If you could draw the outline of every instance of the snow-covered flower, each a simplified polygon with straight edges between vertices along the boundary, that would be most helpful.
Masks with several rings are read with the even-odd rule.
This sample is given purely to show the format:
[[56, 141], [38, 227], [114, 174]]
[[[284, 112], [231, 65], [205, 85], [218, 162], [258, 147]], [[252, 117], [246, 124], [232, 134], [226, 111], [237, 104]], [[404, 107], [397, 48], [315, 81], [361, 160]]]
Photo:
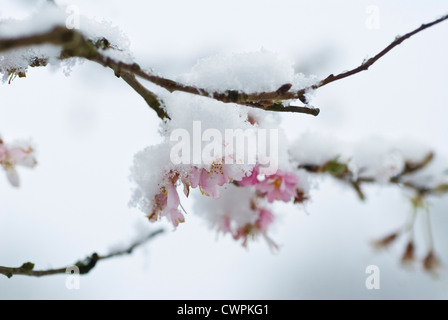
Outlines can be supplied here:
[[220, 162], [214, 162], [208, 170], [204, 168], [198, 169], [197, 167], [193, 167], [188, 177], [187, 183], [193, 188], [199, 187], [202, 193], [206, 195], [216, 199], [220, 196], [218, 187], [233, 181], [239, 181], [244, 178], [245, 172], [235, 166], [234, 166]]
[[174, 185], [170, 185], [167, 190], [167, 204], [165, 208], [161, 211], [160, 215], [162, 216], [166, 216], [171, 222], [175, 227], [177, 227], [179, 223], [184, 223], [185, 219], [183, 215], [178, 208], [180, 205], [180, 201], [179, 196], [176, 189]]
[[161, 217], [165, 216], [172, 223], [174, 227], [178, 227], [179, 223], [184, 223], [185, 219], [183, 215], [178, 208], [179, 208], [180, 204], [180, 200], [175, 185], [171, 184], [167, 187], [162, 188], [161, 192], [154, 197], [152, 212], [148, 217], [150, 221], [157, 221]]
[[277, 244], [267, 235], [267, 231], [268, 227], [272, 224], [274, 220], [274, 216], [272, 212], [265, 208], [254, 208], [258, 214], [258, 219], [253, 223], [249, 223], [245, 225], [238, 228], [237, 230], [233, 231], [230, 228], [230, 224], [229, 219], [224, 220], [225, 224], [223, 229], [224, 232], [231, 232], [234, 239], [237, 240], [243, 240], [243, 246], [247, 246], [248, 238], [256, 238], [259, 234], [265, 239], [271, 249], [274, 250], [278, 248]]
[[238, 183], [239, 186], [252, 186], [258, 184], [258, 178], [259, 170], [258, 166], [255, 166], [249, 176], [246, 176], [240, 181]]
[[190, 180], [189, 181], [192, 188], [199, 187], [203, 194], [210, 196], [214, 198], [219, 198], [219, 194], [218, 185], [223, 185], [222, 181], [224, 178], [224, 174], [218, 175], [220, 174], [211, 173], [204, 169], [203, 168], [199, 169], [197, 167], [193, 167], [189, 176]]
[[294, 173], [281, 170], [278, 170], [276, 174], [266, 176], [264, 180], [256, 184], [256, 188], [266, 196], [269, 202], [273, 202], [275, 200], [281, 200], [286, 202], [290, 201], [292, 197], [297, 197], [297, 191], [296, 186], [298, 182], [298, 178]]

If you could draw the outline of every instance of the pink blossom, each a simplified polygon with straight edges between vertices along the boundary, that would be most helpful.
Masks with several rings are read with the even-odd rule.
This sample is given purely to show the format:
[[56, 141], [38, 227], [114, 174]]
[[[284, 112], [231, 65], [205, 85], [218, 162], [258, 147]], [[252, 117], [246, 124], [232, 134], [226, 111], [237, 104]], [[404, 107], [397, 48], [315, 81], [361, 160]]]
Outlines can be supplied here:
[[209, 172], [202, 168], [193, 167], [188, 177], [189, 178], [189, 182], [192, 188], [200, 187], [201, 191], [202, 192], [207, 195], [211, 195], [214, 199], [219, 197], [219, 192], [217, 188], [217, 181], [214, 180], [212, 175], [209, 174]]
[[230, 233], [234, 240], [242, 240], [242, 245], [247, 246], [249, 239], [255, 239], [261, 235], [267, 242], [271, 249], [276, 249], [277, 247], [274, 241], [267, 236], [267, 230], [274, 220], [274, 215], [270, 210], [263, 208], [259, 208], [255, 207], [253, 213], [258, 215], [258, 219], [253, 223], [248, 223], [241, 225], [237, 226], [232, 224], [231, 218], [228, 216], [224, 216], [221, 220], [219, 227], [221, 231], [225, 234]]
[[244, 226], [237, 229], [236, 232], [234, 232], [232, 236], [233, 236], [234, 240], [238, 240], [243, 239], [243, 241], [242, 245], [246, 248], [249, 236], [254, 235], [254, 232], [255, 230], [253, 226], [254, 225], [248, 224]]
[[[219, 198], [219, 192], [218, 187], [219, 185], [223, 185], [224, 176], [216, 173], [215, 171], [210, 172], [204, 169], [200, 169], [198, 185], [203, 193], [216, 199]], [[194, 187], [193, 183], [192, 186]]]
[[259, 217], [255, 224], [260, 231], [265, 232], [266, 232], [267, 228], [271, 225], [274, 220], [274, 216], [272, 212], [266, 209], [262, 208], [261, 208], [259, 213]]
[[6, 157], [6, 148], [2, 145], [4, 144], [0, 144], [0, 163], [3, 162]]
[[30, 147], [11, 146], [3, 144], [3, 143], [0, 139], [0, 163], [7, 173], [7, 177], [12, 186], [18, 187], [20, 183], [19, 177], [15, 167], [18, 165], [27, 167], [31, 168], [35, 166], [37, 162], [34, 155], [34, 150]]
[[35, 166], [37, 162], [36, 161], [34, 155], [34, 151], [33, 149], [29, 147], [25, 148], [19, 147], [12, 147], [7, 149], [7, 154], [8, 162], [12, 165], [19, 165], [32, 168], [31, 167]]
[[160, 217], [164, 216], [176, 227], [181, 223], [185, 222], [185, 219], [183, 215], [178, 209], [180, 202], [179, 196], [176, 189], [175, 184], [171, 184], [165, 188], [160, 193], [156, 195], [154, 199], [153, 210], [152, 214], [148, 218], [152, 221], [156, 221], [160, 215]]
[[172, 223], [176, 228], [180, 224], [178, 223], [183, 223], [185, 220], [183, 215], [178, 209], [178, 208], [180, 204], [180, 200], [175, 186], [174, 185], [170, 185], [167, 189], [167, 204], [160, 214], [162, 215], [160, 216], [166, 216]]
[[245, 176], [242, 180], [238, 182], [238, 185], [243, 186], [250, 186], [255, 185], [259, 182], [257, 178], [259, 173], [259, 169], [258, 166], [255, 166], [249, 176]]
[[267, 196], [268, 201], [272, 202], [275, 200], [281, 200], [286, 202], [290, 201], [291, 197], [296, 197], [297, 195], [296, 187], [298, 180], [297, 176], [293, 173], [280, 170], [278, 170], [276, 174], [266, 176], [265, 180], [259, 182], [256, 186], [257, 189]]
[[221, 224], [220, 229], [223, 233], [232, 233], [231, 224], [230, 218], [228, 217], [224, 217]]
[[188, 177], [188, 181], [182, 181], [185, 183], [190, 184], [192, 188], [200, 187], [201, 192], [216, 199], [219, 198], [219, 189], [218, 187], [235, 180], [241, 180], [244, 174], [244, 171], [238, 171], [232, 170], [231, 165], [228, 165], [220, 163], [213, 163], [209, 170], [202, 168], [193, 167]]
[[167, 199], [167, 195], [166, 193], [162, 191], [154, 197], [152, 209], [152, 213], [148, 216], [148, 219], [152, 222], [154, 222], [158, 220], [161, 211], [166, 207]]

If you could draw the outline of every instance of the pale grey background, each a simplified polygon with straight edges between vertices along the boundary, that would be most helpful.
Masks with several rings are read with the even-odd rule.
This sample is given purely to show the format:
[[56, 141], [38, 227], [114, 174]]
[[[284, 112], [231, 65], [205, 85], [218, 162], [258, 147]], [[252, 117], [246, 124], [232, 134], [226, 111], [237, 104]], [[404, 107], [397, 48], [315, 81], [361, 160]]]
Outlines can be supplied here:
[[[228, 237], [218, 239], [200, 218], [191, 213], [175, 233], [164, 223], [147, 227], [167, 226], [168, 232], [131, 256], [99, 264], [89, 275], [81, 278], [81, 290], [66, 290], [64, 275], [39, 279], [26, 277], [0, 278], [0, 295], [2, 299], [20, 298], [217, 299], [377, 298], [448, 298], [448, 281], [445, 275], [435, 281], [418, 267], [410, 271], [400, 268], [399, 259], [404, 242], [381, 254], [372, 251], [369, 241], [401, 226], [411, 207], [402, 192], [393, 188], [369, 188], [367, 203], [360, 203], [353, 192], [329, 180], [323, 180], [307, 208], [308, 215], [301, 209], [288, 204], [275, 206], [280, 216], [271, 236], [282, 246], [280, 252], [273, 256], [263, 242], [253, 243], [247, 251]], [[0, 265], [17, 266], [32, 260], [38, 269], [63, 266], [96, 251], [104, 253], [114, 244], [132, 238], [136, 225], [145, 223], [142, 213], [127, 206], [130, 195], [129, 169], [135, 152], [158, 141], [158, 119], [140, 97], [110, 71], [88, 62], [75, 67], [70, 77], [46, 68], [30, 70], [27, 79], [16, 79], [12, 85], [0, 85], [0, 131], [5, 140], [32, 136], [39, 149], [39, 165], [34, 171], [20, 170], [23, 185], [18, 191], [10, 187], [5, 178], [0, 179]], [[211, 54], [266, 49], [281, 53], [297, 61], [298, 71], [324, 76], [354, 67], [386, 46], [395, 36], [409, 31], [448, 12], [448, 3], [441, 1], [221, 1], [124, 1], [98, 0], [94, 1], [56, 1], [79, 6], [82, 14], [104, 18], [121, 27], [131, 40], [131, 49], [139, 62], [169, 76], [188, 71], [197, 59]], [[332, 84], [319, 90], [313, 103], [322, 109], [321, 116], [284, 115], [284, 127], [291, 139], [308, 130], [327, 132], [352, 140], [376, 134], [391, 138], [407, 136], [425, 142], [447, 156], [448, 81], [448, 26], [446, 22], [416, 36], [395, 49], [365, 73]], [[446, 227], [448, 198], [430, 202], [437, 250], [444, 262], [448, 262]], [[21, 15], [38, 1], [0, 0], [0, 17]], [[365, 289], [365, 268], [372, 263], [381, 268], [381, 290], [371, 291]], [[380, 29], [371, 31], [365, 27], [367, 5], [376, 5], [380, 10]], [[191, 203], [183, 203], [190, 213]], [[420, 241], [419, 255], [425, 251]]]

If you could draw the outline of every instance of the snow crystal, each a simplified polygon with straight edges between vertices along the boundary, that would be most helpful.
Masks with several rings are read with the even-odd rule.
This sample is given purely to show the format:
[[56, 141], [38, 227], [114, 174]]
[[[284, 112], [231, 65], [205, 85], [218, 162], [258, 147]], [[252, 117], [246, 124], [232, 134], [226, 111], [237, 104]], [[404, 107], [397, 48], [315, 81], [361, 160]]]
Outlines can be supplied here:
[[300, 170], [295, 170], [294, 172], [298, 178], [297, 188], [303, 192], [304, 192], [305, 195], [308, 195], [309, 192], [312, 187], [312, 183], [310, 174], [305, 170], [303, 169], [298, 169]]
[[57, 26], [65, 26], [65, 23], [67, 16], [65, 12], [59, 8], [49, 3], [45, 3], [33, 14], [27, 18], [18, 20], [14, 19], [5, 19], [0, 22], [0, 38], [13, 38], [27, 36], [34, 34], [38, 34], [46, 32]]
[[347, 157], [348, 151], [345, 145], [333, 135], [326, 134], [318, 132], [306, 132], [293, 142], [289, 150], [291, 157], [296, 163], [301, 165], [312, 164], [323, 164], [338, 157], [342, 161], [348, 161]]
[[[290, 152], [292, 161], [299, 165], [306, 164], [321, 166], [330, 160], [337, 159], [341, 162], [348, 164], [349, 169], [355, 174], [354, 178], [361, 177], [372, 178], [379, 182], [387, 183], [391, 178], [399, 174], [404, 170], [406, 163], [419, 163], [425, 159], [431, 151], [429, 147], [421, 142], [406, 138], [398, 139], [391, 139], [387, 140], [383, 138], [375, 136], [360, 140], [352, 145], [344, 144], [333, 136], [309, 132], [304, 134], [291, 145]], [[416, 185], [429, 188], [433, 188], [448, 181], [448, 174], [442, 174], [447, 167], [446, 161], [441, 160], [441, 156], [436, 156], [426, 167], [411, 174], [407, 174], [401, 178], [404, 181], [411, 182]]]
[[[193, 153], [194, 147], [193, 143], [195, 139], [202, 139], [202, 135], [206, 130], [211, 129], [218, 131], [224, 140], [223, 145], [225, 144], [225, 138], [226, 130], [232, 130], [239, 129], [244, 130], [248, 129], [253, 130], [257, 129], [247, 121], [248, 114], [246, 108], [240, 108], [233, 104], [227, 104], [204, 97], [191, 95], [183, 93], [174, 93], [163, 97], [163, 100], [167, 107], [167, 111], [172, 120], [162, 125], [162, 135], [169, 138], [171, 134], [174, 130], [183, 129], [187, 131], [190, 138], [190, 149]], [[200, 137], [196, 137], [197, 133], [193, 129], [194, 123], [200, 125]], [[198, 168], [210, 169], [210, 163], [197, 164]], [[249, 170], [254, 166], [238, 165], [243, 170]], [[208, 142], [201, 142], [201, 151]], [[172, 144], [178, 143], [174, 140]], [[244, 146], [248, 147], [247, 142]]]
[[[424, 187], [430, 189], [432, 189], [444, 184], [447, 185], [448, 183], [448, 170], [447, 172], [448, 164], [447, 166], [448, 161], [444, 156], [436, 155], [432, 161], [424, 168], [413, 173], [405, 176], [402, 179], [403, 182], [410, 182], [420, 187]], [[421, 161], [421, 157], [419, 160]]]
[[362, 177], [376, 177], [378, 181], [387, 182], [392, 177], [404, 170], [405, 160], [403, 156], [393, 145], [390, 141], [379, 137], [372, 137], [370, 138], [361, 140], [354, 145], [353, 150], [353, 155], [351, 161], [351, 168]]
[[234, 129], [238, 128], [243, 129], [254, 128], [247, 120], [248, 116], [248, 112], [246, 108], [241, 108], [235, 104], [223, 103], [206, 97], [196, 96], [179, 92], [175, 92], [164, 96], [162, 98], [167, 107], [167, 111], [172, 120], [165, 124], [163, 130], [164, 134], [169, 134], [173, 130], [179, 128], [186, 128], [192, 135], [192, 127], [193, 121], [201, 121], [203, 130], [210, 128], [214, 128], [224, 133], [224, 129]]
[[376, 177], [378, 181], [382, 181], [386, 182], [387, 180], [403, 171], [406, 162], [421, 162], [430, 151], [428, 147], [421, 143], [405, 138], [396, 140], [392, 139], [387, 140], [376, 136], [358, 141], [354, 146], [352, 151], [353, 155], [351, 163], [357, 169], [360, 176], [369, 177]]
[[151, 205], [151, 203], [156, 194], [160, 192], [161, 185], [160, 184], [167, 171], [171, 170], [171, 162], [169, 158], [171, 145], [165, 143], [148, 147], [136, 154], [134, 158], [134, 163], [131, 169], [131, 174], [130, 178], [136, 185], [130, 205], [139, 207], [142, 211], [146, 212]]
[[[44, 33], [58, 26], [65, 26], [68, 15], [63, 9], [48, 3], [44, 3], [36, 12], [25, 19], [17, 20], [11, 19], [7, 19], [0, 21], [0, 38], [13, 38]], [[110, 23], [102, 21], [100, 22], [80, 15], [80, 27], [79, 31], [87, 38], [95, 42], [102, 39], [106, 39], [110, 42], [110, 47], [104, 50], [100, 49], [104, 55], [117, 61], [128, 63], [133, 63], [133, 56], [129, 50], [130, 43], [128, 39], [119, 28], [115, 27]], [[0, 72], [4, 74], [3, 81], [7, 79], [11, 71], [18, 73], [25, 73], [36, 58], [46, 60], [53, 65], [59, 65], [59, 60], [61, 48], [49, 45], [42, 45], [23, 48], [15, 49], [0, 53]], [[64, 73], [68, 74], [71, 68], [79, 59], [72, 58], [62, 64], [65, 66]]]
[[238, 53], [223, 55], [217, 55], [199, 60], [189, 73], [184, 74], [178, 77], [178, 81], [203, 88], [209, 91], [216, 91], [221, 92], [227, 90], [238, 90], [246, 92], [253, 92], [274, 91], [278, 89], [283, 85], [287, 83], [293, 84], [292, 90], [303, 88], [311, 84], [315, 83], [315, 79], [306, 77], [302, 74], [295, 74], [293, 63], [287, 59], [267, 50], [261, 50], [256, 52]]
[[21, 73], [25, 73], [28, 67], [33, 64], [33, 62], [37, 60], [46, 61], [48, 60], [50, 56], [60, 56], [61, 49], [55, 46], [49, 45], [43, 46], [37, 46], [26, 48], [22, 48], [15, 50], [6, 52], [0, 55], [0, 72], [3, 73], [3, 83], [7, 80], [10, 72], [14, 71], [16, 74]]

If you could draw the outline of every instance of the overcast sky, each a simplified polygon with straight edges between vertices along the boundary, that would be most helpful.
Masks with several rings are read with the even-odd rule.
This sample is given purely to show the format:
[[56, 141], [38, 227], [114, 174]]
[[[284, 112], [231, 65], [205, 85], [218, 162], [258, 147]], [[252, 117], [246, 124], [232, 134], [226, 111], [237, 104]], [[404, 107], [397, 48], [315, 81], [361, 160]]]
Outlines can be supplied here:
[[[30, 70], [26, 79], [17, 79], [10, 85], [0, 84], [0, 132], [5, 140], [31, 137], [37, 146], [39, 166], [32, 170], [20, 170], [22, 187], [14, 190], [5, 179], [0, 179], [0, 266], [17, 266], [31, 260], [40, 269], [67, 265], [94, 252], [105, 253], [114, 245], [129, 242], [138, 230], [165, 227], [167, 232], [130, 256], [100, 263], [90, 274], [82, 277], [80, 290], [67, 290], [64, 275], [38, 279], [19, 276], [10, 279], [0, 278], [0, 299], [17, 298], [214, 299], [401, 298], [448, 298], [448, 276], [435, 280], [423, 272], [418, 264], [412, 271], [400, 267], [399, 260], [405, 243], [400, 242], [385, 253], [375, 253], [369, 245], [370, 241], [398, 228], [411, 210], [408, 198], [402, 191], [387, 187], [367, 189], [367, 202], [360, 203], [353, 191], [324, 178], [306, 208], [281, 204], [274, 206], [280, 216], [271, 235], [281, 246], [280, 253], [272, 254], [264, 242], [251, 243], [248, 251], [228, 237], [218, 237], [192, 210], [192, 202], [185, 203], [188, 221], [175, 231], [166, 223], [148, 224], [141, 212], [128, 206], [131, 192], [129, 169], [136, 152], [159, 141], [158, 118], [130, 88], [110, 71], [87, 61], [74, 67], [69, 78], [60, 69], [42, 68]], [[297, 70], [322, 77], [355, 67], [390, 43], [396, 35], [403, 34], [448, 12], [448, 3], [441, 1], [249, 1], [136, 1], [98, 0], [94, 1], [55, 1], [61, 5], [77, 5], [82, 14], [113, 22], [130, 38], [132, 51], [140, 64], [171, 77], [188, 71], [199, 58], [219, 53], [253, 51], [264, 48], [296, 60]], [[317, 118], [298, 114], [283, 116], [283, 126], [291, 140], [306, 131], [326, 132], [350, 141], [374, 135], [390, 139], [409, 137], [428, 144], [439, 154], [448, 156], [447, 136], [448, 26], [446, 22], [420, 33], [396, 48], [366, 72], [334, 83], [318, 90], [312, 103], [322, 110]], [[444, 263], [448, 263], [448, 237], [446, 232], [448, 199], [432, 199], [431, 216], [437, 252]], [[20, 17], [31, 11], [39, 1], [0, 0], [0, 17]], [[365, 268], [376, 264], [381, 270], [381, 290], [367, 290]], [[379, 29], [366, 28], [367, 8], [372, 5], [379, 11]], [[425, 253], [424, 242], [420, 241], [419, 256]]]

